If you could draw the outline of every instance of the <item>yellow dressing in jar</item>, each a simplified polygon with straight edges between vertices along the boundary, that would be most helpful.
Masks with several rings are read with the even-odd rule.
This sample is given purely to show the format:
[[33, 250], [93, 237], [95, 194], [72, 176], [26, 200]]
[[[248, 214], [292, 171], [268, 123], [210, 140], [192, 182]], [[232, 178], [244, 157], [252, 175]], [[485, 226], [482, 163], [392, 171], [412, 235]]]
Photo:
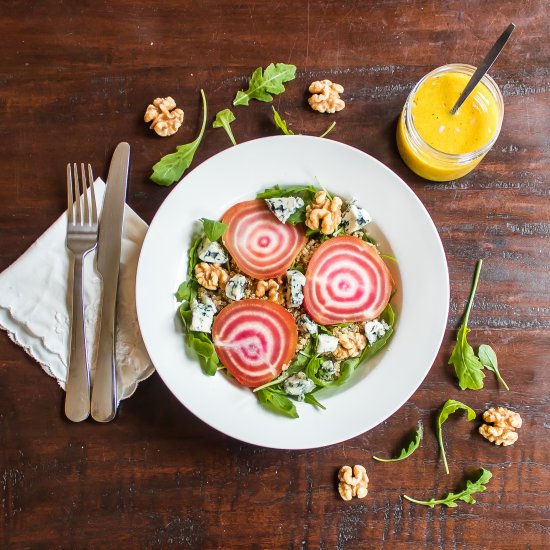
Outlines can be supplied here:
[[398, 123], [397, 134], [398, 149], [405, 163], [420, 176], [433, 181], [447, 181], [461, 177], [470, 172], [481, 160], [493, 145], [499, 135], [503, 114], [503, 103], [499, 88], [487, 74], [466, 100], [454, 116], [449, 112], [475, 70], [472, 66], [455, 64], [441, 67], [426, 75], [414, 88], [408, 98]]

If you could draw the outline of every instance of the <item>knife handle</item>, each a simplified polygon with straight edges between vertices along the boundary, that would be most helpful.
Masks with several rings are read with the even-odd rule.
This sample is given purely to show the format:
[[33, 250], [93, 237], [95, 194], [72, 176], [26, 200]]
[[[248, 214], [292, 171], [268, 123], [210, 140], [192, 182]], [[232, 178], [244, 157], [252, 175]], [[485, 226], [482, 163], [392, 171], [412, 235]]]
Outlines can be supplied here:
[[[91, 414], [94, 420], [101, 422], [109, 422], [115, 417], [117, 408], [118, 396], [116, 369], [115, 342], [116, 290], [113, 299], [108, 303], [104, 303], [102, 309], [101, 324], [98, 353], [92, 392], [91, 407]], [[106, 297], [104, 291], [104, 301]]]

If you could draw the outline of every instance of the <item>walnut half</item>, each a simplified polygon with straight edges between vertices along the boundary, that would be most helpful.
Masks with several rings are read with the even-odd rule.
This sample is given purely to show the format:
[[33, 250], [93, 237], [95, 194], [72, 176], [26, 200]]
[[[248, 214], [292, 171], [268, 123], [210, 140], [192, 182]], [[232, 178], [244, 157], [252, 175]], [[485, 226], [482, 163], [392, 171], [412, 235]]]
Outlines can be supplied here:
[[342, 466], [338, 473], [338, 481], [339, 479], [338, 490], [340, 495], [343, 500], [350, 501], [353, 497], [364, 498], [368, 493], [368, 484], [369, 480], [364, 467], [360, 465], [355, 465], [353, 469], [349, 466]]
[[496, 445], [509, 446], [516, 442], [518, 438], [518, 434], [514, 429], [522, 427], [522, 420], [520, 415], [503, 407], [498, 407], [489, 409], [482, 414], [484, 419], [487, 423], [491, 423], [494, 425], [484, 424], [479, 428], [479, 433], [485, 438]]
[[348, 334], [342, 334], [339, 338], [338, 346], [333, 354], [336, 359], [341, 360], [352, 357], [358, 357], [363, 349], [365, 348], [367, 341], [365, 336], [360, 333], [352, 333]]
[[269, 301], [282, 305], [284, 305], [284, 295], [282, 289], [282, 281], [279, 277], [278, 279], [269, 279], [268, 281], [260, 280], [258, 281], [256, 286], [255, 293], [256, 297], [260, 298], [267, 297]]
[[341, 99], [339, 94], [344, 92], [344, 88], [340, 85], [325, 79], [325, 80], [313, 82], [309, 87], [309, 90], [313, 95], [307, 100], [312, 109], [322, 113], [334, 113], [345, 108], [345, 102]]
[[150, 126], [159, 136], [166, 137], [175, 134], [183, 123], [184, 113], [181, 109], [176, 108], [176, 104], [173, 98], [169, 96], [165, 98], [156, 98], [152, 104], [148, 105], [144, 118], [144, 122], [152, 122]]
[[194, 270], [196, 279], [200, 285], [209, 290], [216, 290], [218, 287], [223, 288], [227, 282], [229, 277], [227, 271], [217, 264], [210, 264], [205, 262], [201, 262], [196, 265]]
[[328, 199], [325, 191], [318, 191], [315, 196], [313, 202], [306, 207], [306, 219], [305, 223], [308, 228], [315, 230], [319, 229], [322, 234], [330, 235], [335, 232], [341, 222], [342, 216], [341, 209], [343, 200], [339, 197], [335, 197], [331, 200]]

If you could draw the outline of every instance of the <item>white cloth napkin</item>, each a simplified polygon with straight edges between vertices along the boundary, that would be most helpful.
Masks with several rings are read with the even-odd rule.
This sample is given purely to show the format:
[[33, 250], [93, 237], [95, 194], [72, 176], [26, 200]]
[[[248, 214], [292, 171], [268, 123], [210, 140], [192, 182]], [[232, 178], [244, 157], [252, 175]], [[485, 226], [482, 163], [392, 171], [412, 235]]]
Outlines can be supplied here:
[[[72, 260], [65, 246], [67, 223], [66, 211], [16, 262], [0, 274], [0, 328], [6, 330], [10, 338], [19, 345], [42, 366], [45, 372], [56, 379], [61, 387], [65, 389], [69, 348], [69, 321], [68, 306], [72, 299]], [[151, 375], [154, 370], [144, 345], [138, 326], [135, 299], [135, 281], [138, 257], [148, 226], [137, 214], [126, 205], [124, 219], [117, 305], [116, 350], [119, 398], [124, 399], [132, 395], [138, 383]], [[85, 277], [84, 294], [86, 330], [93, 367], [97, 350], [101, 293], [101, 281], [95, 270], [95, 250], [86, 256], [84, 266]], [[105, 188], [104, 182], [99, 179], [94, 182], [98, 206], [102, 205]]]

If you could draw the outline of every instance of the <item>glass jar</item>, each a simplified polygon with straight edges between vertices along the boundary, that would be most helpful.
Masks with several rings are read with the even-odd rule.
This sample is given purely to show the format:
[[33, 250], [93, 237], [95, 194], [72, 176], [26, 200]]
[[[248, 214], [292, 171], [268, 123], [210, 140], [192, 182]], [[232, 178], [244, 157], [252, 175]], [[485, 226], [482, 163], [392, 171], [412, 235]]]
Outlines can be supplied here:
[[[476, 68], [470, 65], [458, 64], [448, 64], [432, 71], [422, 78], [415, 86], [409, 95], [399, 119], [397, 127], [397, 144], [401, 157], [411, 170], [423, 178], [433, 181], [448, 181], [462, 177], [472, 171], [491, 148], [497, 139], [501, 129], [504, 111], [504, 105], [501, 93], [497, 85], [489, 75], [485, 75], [474, 91], [466, 101], [475, 94], [480, 86], [483, 93], [483, 102], [493, 102], [496, 109], [496, 126], [489, 140], [482, 146], [470, 151], [458, 153], [446, 153], [431, 145], [420, 135], [413, 116], [413, 108], [418, 91], [429, 80], [435, 77], [446, 74], [453, 74], [464, 75], [468, 78], [475, 72]], [[458, 122], [454, 117], [459, 117], [461, 109], [451, 117]]]

